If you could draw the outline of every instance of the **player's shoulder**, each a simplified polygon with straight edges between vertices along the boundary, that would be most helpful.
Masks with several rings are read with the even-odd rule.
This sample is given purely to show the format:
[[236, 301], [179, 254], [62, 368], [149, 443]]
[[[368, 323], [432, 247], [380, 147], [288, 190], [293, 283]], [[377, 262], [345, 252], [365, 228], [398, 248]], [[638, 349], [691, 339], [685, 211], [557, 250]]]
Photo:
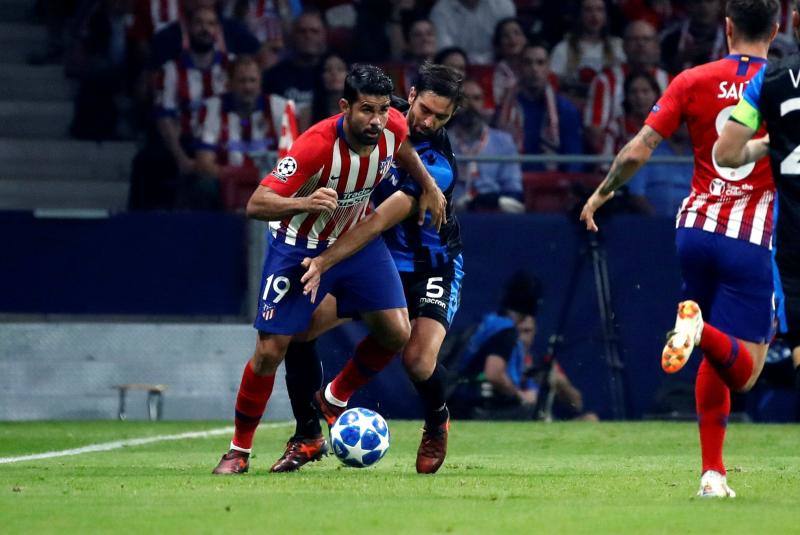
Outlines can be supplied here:
[[394, 107], [389, 107], [388, 118], [386, 128], [396, 133], [403, 133], [408, 131], [406, 116], [403, 113]]
[[335, 115], [314, 124], [301, 134], [294, 143], [292, 149], [298, 148], [305, 152], [312, 154], [321, 153], [330, 150], [337, 136], [337, 121], [341, 115]]

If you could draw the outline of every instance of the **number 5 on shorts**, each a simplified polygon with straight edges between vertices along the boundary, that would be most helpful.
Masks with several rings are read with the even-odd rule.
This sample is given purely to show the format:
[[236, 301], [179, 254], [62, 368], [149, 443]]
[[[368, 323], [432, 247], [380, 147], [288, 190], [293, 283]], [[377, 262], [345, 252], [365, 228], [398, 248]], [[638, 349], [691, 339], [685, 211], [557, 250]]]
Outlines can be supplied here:
[[427, 280], [426, 291], [426, 297], [435, 299], [440, 298], [444, 295], [444, 289], [439, 283], [443, 282], [443, 277], [432, 277]]
[[261, 300], [267, 301], [269, 296], [270, 290], [273, 290], [278, 295], [271, 301], [276, 304], [282, 300], [289, 291], [290, 287], [290, 280], [284, 276], [275, 277], [274, 274], [269, 276], [266, 280]]

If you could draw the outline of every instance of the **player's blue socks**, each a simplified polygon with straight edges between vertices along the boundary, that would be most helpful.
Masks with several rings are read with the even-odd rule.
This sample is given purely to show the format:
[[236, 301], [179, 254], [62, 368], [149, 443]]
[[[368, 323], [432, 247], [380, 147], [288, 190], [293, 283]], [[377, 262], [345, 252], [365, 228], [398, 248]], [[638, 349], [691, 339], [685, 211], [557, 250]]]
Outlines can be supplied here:
[[320, 436], [322, 432], [318, 416], [312, 404], [313, 394], [321, 388], [323, 378], [321, 362], [317, 354], [314, 341], [308, 342], [291, 342], [288, 347], [285, 359], [286, 382], [287, 390], [296, 422], [296, 437], [310, 438]]

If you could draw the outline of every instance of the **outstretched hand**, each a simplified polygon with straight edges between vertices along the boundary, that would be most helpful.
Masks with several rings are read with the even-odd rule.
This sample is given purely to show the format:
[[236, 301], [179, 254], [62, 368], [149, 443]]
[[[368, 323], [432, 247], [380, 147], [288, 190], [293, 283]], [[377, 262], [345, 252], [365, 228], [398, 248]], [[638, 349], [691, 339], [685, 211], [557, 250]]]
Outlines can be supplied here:
[[598, 232], [599, 229], [595, 222], [594, 217], [595, 212], [604, 204], [614, 196], [614, 192], [604, 195], [597, 189], [586, 202], [581, 211], [580, 218], [586, 225], [586, 229], [593, 232]]

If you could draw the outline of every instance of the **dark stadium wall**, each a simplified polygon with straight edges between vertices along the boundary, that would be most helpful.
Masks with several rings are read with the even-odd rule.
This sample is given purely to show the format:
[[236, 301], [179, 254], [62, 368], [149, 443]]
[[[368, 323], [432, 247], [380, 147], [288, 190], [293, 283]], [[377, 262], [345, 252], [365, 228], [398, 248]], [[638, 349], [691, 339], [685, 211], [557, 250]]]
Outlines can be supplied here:
[[247, 287], [246, 223], [241, 216], [226, 214], [180, 213], [137, 213], [113, 215], [106, 218], [67, 218], [35, 217], [31, 212], [0, 212], [0, 235], [4, 236], [0, 285], [0, 312], [35, 314], [146, 315], [150, 316], [169, 315], [240, 316]]
[[[247, 297], [246, 221], [237, 215], [173, 213], [123, 214], [101, 219], [41, 219], [26, 213], [0, 213], [0, 231], [5, 238], [0, 281], [0, 312], [32, 314], [111, 315], [142, 314], [155, 318], [237, 316], [253, 308]], [[562, 215], [531, 215], [471, 214], [460, 217], [465, 247], [465, 276], [462, 306], [455, 319], [454, 330], [465, 328], [496, 307], [505, 279], [521, 267], [538, 276], [543, 284], [535, 355], [544, 353], [570, 288], [576, 291], [562, 332], [565, 341], [556, 356], [577, 387], [583, 391], [586, 407], [607, 418], [612, 416], [608, 366], [605, 362], [592, 264], [582, 252], [587, 247], [586, 232]], [[665, 331], [671, 327], [680, 291], [678, 268], [674, 253], [672, 221], [631, 216], [617, 216], [601, 222], [600, 245], [607, 256], [614, 316], [624, 368], [627, 417], [638, 418], [652, 411], [659, 388], [671, 381], [691, 384], [694, 374], [689, 370], [668, 379], [660, 369], [659, 357]], [[398, 362], [394, 362], [353, 402], [378, 408], [388, 417], [419, 417], [417, 399]], [[328, 376], [338, 370], [363, 332], [356, 325], [325, 336], [320, 345]], [[574, 263], [584, 262], [576, 277], [572, 276]]]

